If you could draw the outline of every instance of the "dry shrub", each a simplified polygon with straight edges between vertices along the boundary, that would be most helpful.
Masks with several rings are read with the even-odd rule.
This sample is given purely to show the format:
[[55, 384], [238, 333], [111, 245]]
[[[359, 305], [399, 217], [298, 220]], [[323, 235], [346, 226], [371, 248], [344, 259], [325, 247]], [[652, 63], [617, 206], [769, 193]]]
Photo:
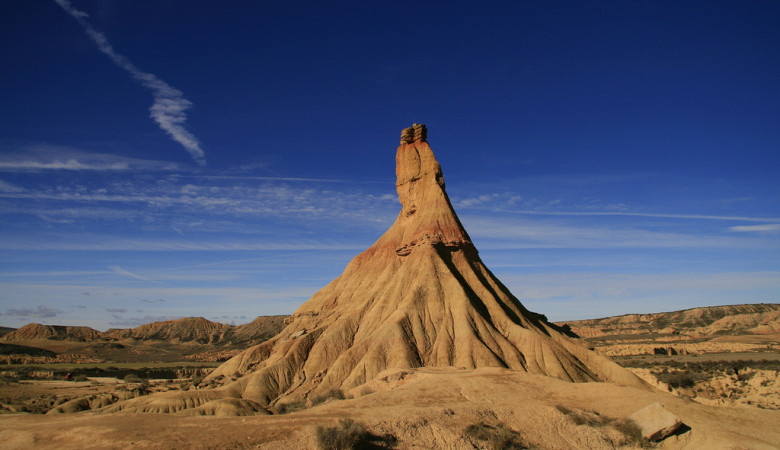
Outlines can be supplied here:
[[626, 440], [622, 445], [637, 445], [643, 447], [650, 445], [648, 441], [644, 439], [641, 429], [637, 423], [630, 419], [622, 419], [614, 422], [612, 426], [624, 436]]
[[325, 450], [341, 450], [354, 449], [364, 447], [370, 443], [372, 436], [363, 425], [350, 419], [342, 419], [337, 427], [318, 427], [316, 430], [317, 443], [319, 448]]
[[365, 396], [374, 393], [374, 391], [370, 388], [366, 386], [362, 387], [358, 393], [358, 396]]
[[15, 373], [2, 373], [4, 374], [0, 374], [0, 384], [7, 384], [18, 383], [19, 379], [16, 375]]
[[659, 373], [653, 373], [659, 381], [666, 383], [672, 388], [690, 388], [694, 386], [699, 377], [698, 377], [688, 370], [677, 370], [667, 371], [665, 370]]
[[463, 431], [465, 436], [474, 440], [486, 442], [489, 448], [494, 450], [517, 449], [522, 449], [529, 448], [521, 441], [519, 433], [508, 428], [505, 424], [501, 423], [493, 426], [480, 422], [468, 426]]
[[143, 381], [136, 374], [132, 373], [131, 373], [127, 375], [122, 379], [127, 383], [140, 383]]
[[331, 399], [339, 400], [343, 400], [345, 397], [342, 391], [338, 389], [335, 389], [330, 391], [325, 394], [315, 397], [311, 399], [312, 405], [313, 406], [323, 403]]
[[585, 425], [594, 428], [598, 428], [610, 426], [623, 435], [625, 439], [620, 445], [630, 445], [644, 447], [648, 446], [649, 442], [642, 436], [641, 428], [632, 419], [614, 419], [600, 415], [594, 411], [574, 411], [560, 405], [555, 407], [577, 425]]
[[277, 403], [273, 409], [273, 413], [278, 415], [290, 413], [301, 410], [306, 408], [305, 403], [301, 402], [289, 402], [285, 403]]
[[597, 412], [591, 411], [574, 411], [557, 404], [556, 408], [571, 420], [575, 425], [585, 425], [591, 427], [602, 427], [610, 424], [613, 420], [603, 416], [600, 416]]

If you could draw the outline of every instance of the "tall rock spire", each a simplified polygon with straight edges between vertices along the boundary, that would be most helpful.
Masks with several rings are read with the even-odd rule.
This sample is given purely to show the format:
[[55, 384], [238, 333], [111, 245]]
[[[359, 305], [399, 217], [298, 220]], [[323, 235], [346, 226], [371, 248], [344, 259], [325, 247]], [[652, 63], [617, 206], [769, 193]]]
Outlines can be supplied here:
[[[467, 368], [500, 367], [546, 375], [574, 382], [609, 381], [626, 385], [645, 386], [642, 381], [604, 356], [598, 355], [562, 333], [542, 315], [528, 311], [484, 265], [455, 212], [446, 193], [441, 168], [428, 144], [426, 126], [417, 124], [404, 130], [396, 155], [397, 189], [402, 208], [394, 224], [369, 248], [355, 257], [340, 276], [319, 291], [292, 315], [286, 328], [274, 338], [248, 349], [226, 362], [207, 377], [207, 381], [224, 381], [240, 377], [218, 389], [178, 394], [190, 398], [181, 402], [198, 404], [199, 395], [209, 400], [237, 398], [263, 408], [290, 401], [300, 401], [338, 389], [349, 390], [369, 381], [386, 369], [430, 366]], [[141, 398], [116, 407], [133, 411], [160, 411]]]

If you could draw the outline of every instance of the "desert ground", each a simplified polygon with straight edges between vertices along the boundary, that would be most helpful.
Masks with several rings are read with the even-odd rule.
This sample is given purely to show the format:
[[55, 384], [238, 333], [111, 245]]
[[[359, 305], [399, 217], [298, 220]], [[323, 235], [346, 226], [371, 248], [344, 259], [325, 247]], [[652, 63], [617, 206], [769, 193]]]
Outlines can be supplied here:
[[677, 433], [654, 445], [660, 448], [776, 448], [780, 442], [780, 411], [705, 405], [651, 388], [620, 387], [609, 383], [569, 383], [554, 378], [498, 368], [463, 370], [448, 368], [423, 368], [415, 370], [389, 370], [366, 386], [347, 394], [347, 399], [332, 399], [314, 407], [285, 414], [242, 417], [192, 417], [163, 414], [96, 414], [88, 413], [51, 415], [15, 414], [0, 417], [0, 434], [5, 448], [307, 448], [317, 448], [317, 427], [338, 426], [339, 420], [348, 418], [364, 425], [376, 448], [492, 448], [493, 441], [469, 430], [470, 425], [487, 430], [486, 436], [504, 433], [509, 448], [637, 448], [646, 445], [620, 430], [620, 421], [644, 406], [657, 402], [682, 419], [684, 425]]
[[[100, 409], [119, 401], [156, 393], [196, 390], [199, 381], [217, 365], [187, 361], [187, 368], [172, 362], [157, 362], [157, 370], [168, 370], [172, 378], [144, 379], [149, 370], [140, 363], [50, 364], [33, 371], [34, 365], [15, 365], [17, 373], [5, 366], [0, 392], [0, 436], [4, 448], [322, 448], [317, 430], [343, 427], [341, 420], [354, 420], [369, 448], [642, 448], [780, 448], [780, 359], [775, 334], [752, 334], [731, 330], [732, 334], [720, 332], [694, 339], [700, 348], [718, 348], [719, 352], [659, 354], [652, 348], [612, 358], [647, 382], [647, 388], [623, 387], [608, 383], [572, 383], [545, 376], [498, 368], [461, 369], [447, 368], [390, 369], [367, 383], [336, 396], [256, 415], [224, 417], [172, 414], [100, 413]], [[671, 436], [651, 444], [623, 425], [632, 413], [655, 402], [680, 418], [684, 425]], [[117, 371], [113, 376], [80, 377], [80, 381], [63, 381], [62, 372], [90, 366]], [[607, 355], [610, 345], [626, 345], [625, 329], [620, 329], [618, 339], [601, 332], [597, 341], [579, 338]], [[72, 349], [76, 344], [53, 340], [48, 348]], [[134, 342], [125, 340], [123, 346], [133, 360], [140, 353], [130, 351]], [[139, 346], [160, 346], [160, 342], [138, 341]], [[122, 360], [116, 348], [113, 357]], [[166, 351], [162, 359], [174, 357]], [[686, 326], [671, 324], [680, 331]], [[209, 354], [203, 346], [199, 354]]]

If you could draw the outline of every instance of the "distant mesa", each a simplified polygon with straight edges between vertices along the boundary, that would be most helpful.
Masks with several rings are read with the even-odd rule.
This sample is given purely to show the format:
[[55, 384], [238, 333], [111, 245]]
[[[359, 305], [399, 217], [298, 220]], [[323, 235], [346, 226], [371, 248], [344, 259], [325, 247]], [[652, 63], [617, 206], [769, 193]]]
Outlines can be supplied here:
[[24, 341], [42, 339], [52, 340], [89, 341], [102, 338], [102, 333], [89, 327], [79, 326], [44, 325], [36, 323], [30, 323], [18, 329], [11, 331], [0, 337], [1, 341]]
[[350, 391], [374, 379], [386, 369], [411, 369], [423, 367], [505, 368], [550, 376], [571, 382], [605, 381], [650, 389], [643, 381], [608, 358], [595, 353], [563, 333], [560, 327], [548, 322], [544, 316], [528, 311], [510, 291], [488, 270], [458, 218], [445, 191], [442, 170], [427, 142], [426, 127], [420, 123], [404, 130], [396, 155], [396, 188], [402, 208], [394, 224], [369, 248], [356, 256], [340, 276], [316, 293], [289, 318], [286, 327], [276, 336], [229, 359], [203, 381], [219, 387], [183, 392], [173, 392], [139, 398], [112, 405], [107, 411], [144, 412], [181, 412], [195, 405], [202, 409], [226, 408], [224, 399], [240, 399], [267, 410], [292, 402], [305, 402], [335, 390]]
[[213, 322], [201, 317], [190, 317], [180, 319], [155, 322], [130, 329], [112, 330], [106, 332], [106, 336], [117, 339], [154, 340], [162, 340], [170, 342], [185, 342], [194, 341], [200, 343], [215, 343], [221, 341], [232, 326], [224, 324]]

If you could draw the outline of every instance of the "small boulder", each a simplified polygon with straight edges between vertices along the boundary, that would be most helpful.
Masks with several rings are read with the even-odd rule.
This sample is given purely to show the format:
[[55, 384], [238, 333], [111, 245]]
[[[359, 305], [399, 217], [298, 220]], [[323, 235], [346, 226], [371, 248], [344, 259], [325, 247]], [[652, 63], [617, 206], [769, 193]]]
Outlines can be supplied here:
[[667, 437], [676, 431], [682, 424], [681, 419], [677, 416], [664, 408], [662, 404], [655, 402], [633, 413], [629, 418], [632, 420], [641, 428], [643, 437], [652, 441], [659, 441]]

